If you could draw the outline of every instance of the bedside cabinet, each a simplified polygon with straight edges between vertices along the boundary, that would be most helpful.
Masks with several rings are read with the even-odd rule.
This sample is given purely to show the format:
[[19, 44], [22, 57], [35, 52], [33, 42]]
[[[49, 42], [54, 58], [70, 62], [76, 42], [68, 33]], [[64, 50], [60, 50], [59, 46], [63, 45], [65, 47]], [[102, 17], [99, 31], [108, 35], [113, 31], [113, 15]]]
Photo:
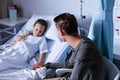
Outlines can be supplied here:
[[6, 43], [5, 42], [16, 34], [28, 20], [28, 18], [20, 17], [16, 19], [18, 20], [13, 22], [12, 22], [8, 19], [10, 18], [0, 19], [0, 44]]

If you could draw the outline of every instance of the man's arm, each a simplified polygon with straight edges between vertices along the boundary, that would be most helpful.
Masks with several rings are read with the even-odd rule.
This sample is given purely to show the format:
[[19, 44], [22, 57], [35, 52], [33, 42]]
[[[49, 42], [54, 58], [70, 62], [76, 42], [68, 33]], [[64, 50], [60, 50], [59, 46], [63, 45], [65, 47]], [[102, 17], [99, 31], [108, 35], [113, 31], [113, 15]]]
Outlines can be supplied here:
[[54, 63], [48, 63], [44, 65], [48, 68], [56, 69], [59, 68], [71, 68], [71, 62], [69, 62], [69, 60], [72, 54], [72, 51], [70, 51], [67, 55], [67, 56], [64, 62]]
[[66, 68], [65, 64], [63, 63], [65, 62], [55, 63], [49, 63], [51, 62], [47, 63], [44, 65], [46, 68], [58, 69], [56, 68]]

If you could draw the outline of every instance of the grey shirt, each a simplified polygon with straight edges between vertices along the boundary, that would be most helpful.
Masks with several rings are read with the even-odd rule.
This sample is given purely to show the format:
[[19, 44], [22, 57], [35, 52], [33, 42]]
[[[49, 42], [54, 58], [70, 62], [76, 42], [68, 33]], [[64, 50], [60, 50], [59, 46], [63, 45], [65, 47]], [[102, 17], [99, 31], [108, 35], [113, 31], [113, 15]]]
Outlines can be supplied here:
[[80, 42], [76, 48], [72, 50], [72, 54], [68, 60], [67, 58], [64, 62], [60, 63], [47, 63], [46, 66], [47, 68], [51, 68], [55, 69], [60, 68], [71, 68], [73, 69], [72, 73], [70, 77], [71, 80], [104, 80], [104, 75], [103, 71], [104, 73], [102, 62], [102, 57], [99, 52], [95, 45], [90, 39], [86, 38], [82, 38]]

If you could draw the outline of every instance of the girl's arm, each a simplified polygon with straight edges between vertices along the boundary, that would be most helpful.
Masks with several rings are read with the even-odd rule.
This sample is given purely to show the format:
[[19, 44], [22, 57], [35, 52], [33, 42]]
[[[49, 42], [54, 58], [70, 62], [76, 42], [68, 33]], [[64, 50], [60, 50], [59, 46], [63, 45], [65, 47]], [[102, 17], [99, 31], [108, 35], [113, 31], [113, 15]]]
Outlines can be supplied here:
[[40, 54], [39, 58], [38, 63], [33, 66], [33, 70], [35, 70], [36, 69], [44, 66], [45, 54], [46, 53], [40, 53]]
[[14, 42], [13, 41], [13, 45], [17, 42], [23, 40], [24, 38], [24, 36], [19, 36], [21, 35], [17, 36]]
[[45, 53], [41, 53], [39, 57], [38, 64], [42, 67], [43, 66], [45, 57]]

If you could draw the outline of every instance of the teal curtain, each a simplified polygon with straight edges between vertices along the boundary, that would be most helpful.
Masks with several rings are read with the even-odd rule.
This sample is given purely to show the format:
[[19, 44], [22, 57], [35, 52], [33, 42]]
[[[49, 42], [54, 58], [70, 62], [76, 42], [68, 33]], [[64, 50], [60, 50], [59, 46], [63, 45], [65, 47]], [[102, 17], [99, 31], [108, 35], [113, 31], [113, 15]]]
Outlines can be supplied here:
[[96, 4], [93, 17], [90, 28], [89, 32], [88, 37], [93, 40], [96, 44], [98, 48], [102, 54], [104, 56], [111, 60], [113, 60], [113, 12], [114, 0], [95, 0], [95, 3], [93, 4]]

